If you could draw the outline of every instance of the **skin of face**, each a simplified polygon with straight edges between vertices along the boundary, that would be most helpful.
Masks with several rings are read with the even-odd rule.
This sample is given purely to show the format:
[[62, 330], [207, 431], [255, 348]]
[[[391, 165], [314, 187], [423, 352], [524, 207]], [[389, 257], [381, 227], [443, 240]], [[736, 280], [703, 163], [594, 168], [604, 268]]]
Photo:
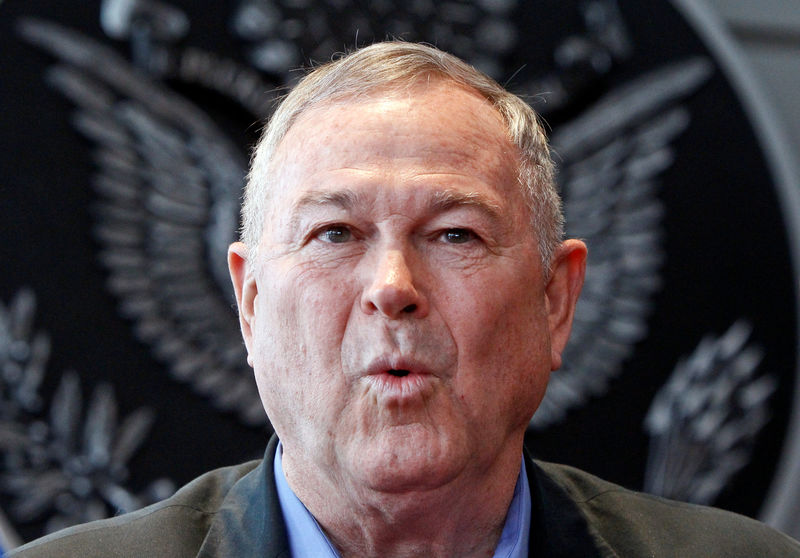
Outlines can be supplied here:
[[317, 106], [300, 115], [280, 144], [273, 165], [276, 175], [257, 255], [249, 267], [247, 247], [237, 242], [229, 249], [229, 262], [240, 311], [242, 331], [263, 404], [284, 447], [284, 473], [297, 494], [324, 503], [328, 492], [363, 503], [375, 495], [422, 495], [454, 487], [481, 491], [485, 480], [511, 476], [510, 490], [501, 491], [507, 507], [518, 469], [525, 428], [543, 396], [550, 371], [558, 368], [583, 278], [586, 249], [579, 241], [566, 241], [557, 252], [546, 281], [529, 215], [517, 178], [517, 150], [508, 139], [501, 117], [480, 95], [447, 81], [419, 84], [408, 89]]

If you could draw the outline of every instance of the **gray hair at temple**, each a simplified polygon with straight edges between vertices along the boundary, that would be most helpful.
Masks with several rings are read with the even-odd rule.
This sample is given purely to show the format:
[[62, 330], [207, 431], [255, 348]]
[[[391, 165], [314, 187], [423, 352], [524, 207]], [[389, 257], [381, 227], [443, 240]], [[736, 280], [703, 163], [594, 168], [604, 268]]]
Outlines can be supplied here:
[[563, 237], [563, 218], [560, 199], [554, 183], [554, 167], [548, 148], [546, 136], [535, 111], [523, 100], [507, 91], [494, 80], [452, 55], [426, 45], [393, 41], [373, 44], [316, 68], [301, 80], [285, 98], [275, 112], [254, 151], [246, 186], [242, 211], [241, 240], [250, 248], [252, 264], [261, 236], [274, 174], [271, 166], [277, 147], [295, 121], [303, 112], [323, 103], [366, 98], [379, 91], [401, 90], [423, 80], [448, 80], [479, 93], [498, 111], [506, 125], [509, 137], [519, 150], [518, 179], [528, 205], [544, 269], [549, 270], [550, 260]]

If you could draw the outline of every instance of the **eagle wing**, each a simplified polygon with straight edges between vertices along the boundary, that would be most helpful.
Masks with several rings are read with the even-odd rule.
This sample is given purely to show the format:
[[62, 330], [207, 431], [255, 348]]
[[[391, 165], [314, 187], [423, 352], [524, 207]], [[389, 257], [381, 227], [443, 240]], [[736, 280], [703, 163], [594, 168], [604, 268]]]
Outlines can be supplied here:
[[19, 31], [25, 39], [53, 55], [59, 62], [47, 72], [50, 82], [76, 105], [73, 123], [93, 144], [97, 170], [92, 183], [102, 200], [93, 208], [96, 216], [95, 236], [103, 247], [99, 258], [109, 271], [108, 286], [121, 302], [121, 313], [135, 321], [137, 337], [152, 346], [157, 357], [166, 362], [172, 375], [210, 397], [219, 408], [237, 411], [248, 424], [266, 422], [241, 343], [225, 263], [225, 249], [236, 233], [238, 203], [247, 165], [241, 151], [231, 143], [208, 116], [189, 101], [143, 75], [112, 50], [57, 24], [31, 19], [21, 20]]
[[664, 257], [662, 245], [663, 207], [658, 197], [659, 177], [672, 163], [674, 156], [673, 144], [690, 123], [689, 109], [679, 104], [706, 80], [712, 69], [709, 60], [696, 58], [659, 68], [611, 92], [574, 120], [555, 130], [551, 142], [556, 160], [561, 162], [559, 185], [563, 194], [568, 236], [584, 239], [589, 247], [586, 282], [576, 311], [571, 340], [564, 353], [562, 369], [553, 374], [545, 397], [530, 426], [539, 429], [562, 419], [568, 410], [585, 403], [588, 398], [604, 393], [610, 380], [620, 372], [623, 361], [631, 354], [635, 343], [647, 334], [646, 319], [652, 304], [652, 296], [661, 286], [659, 269]]
[[[78, 105], [74, 123], [94, 143], [98, 170], [94, 182], [104, 201], [98, 205], [97, 236], [104, 248], [101, 257], [110, 272], [109, 288], [121, 298], [123, 312], [136, 321], [137, 336], [154, 347], [156, 354], [168, 363], [173, 376], [190, 382], [222, 408], [237, 408], [248, 423], [264, 420], [232, 311], [223, 257], [224, 247], [232, 238], [245, 166], [242, 156], [206, 115], [184, 99], [142, 75], [111, 50], [55, 24], [26, 19], [21, 26], [21, 34], [62, 61], [50, 71], [51, 82]], [[584, 238], [590, 246], [587, 281], [576, 314], [572, 341], [565, 351], [563, 369], [553, 376], [548, 392], [531, 425], [539, 428], [560, 420], [570, 408], [583, 404], [590, 396], [602, 394], [637, 341], [644, 336], [651, 297], [660, 285], [662, 207], [657, 197], [658, 176], [672, 164], [672, 143], [689, 124], [688, 110], [678, 104], [704, 81], [712, 69], [708, 60], [692, 59], [656, 70], [607, 95], [577, 119], [557, 129], [552, 141], [556, 157], [563, 161], [560, 178], [570, 236]]]

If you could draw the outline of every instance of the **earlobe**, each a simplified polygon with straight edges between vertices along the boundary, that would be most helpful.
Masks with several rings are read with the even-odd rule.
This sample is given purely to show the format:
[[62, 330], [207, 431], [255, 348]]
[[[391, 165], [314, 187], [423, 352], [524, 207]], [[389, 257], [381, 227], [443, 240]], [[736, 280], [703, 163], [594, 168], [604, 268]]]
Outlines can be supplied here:
[[586, 265], [587, 249], [585, 244], [579, 240], [569, 239], [562, 243], [552, 258], [550, 278], [545, 289], [547, 304], [551, 346], [551, 369], [556, 370], [561, 366], [562, 362], [561, 356], [570, 334], [576, 305], [583, 285]]
[[246, 245], [240, 242], [235, 242], [228, 248], [228, 265], [239, 312], [239, 320], [243, 338], [248, 352], [248, 364], [253, 367], [251, 345], [255, 314], [255, 304], [258, 293], [258, 286], [248, 263], [249, 251]]

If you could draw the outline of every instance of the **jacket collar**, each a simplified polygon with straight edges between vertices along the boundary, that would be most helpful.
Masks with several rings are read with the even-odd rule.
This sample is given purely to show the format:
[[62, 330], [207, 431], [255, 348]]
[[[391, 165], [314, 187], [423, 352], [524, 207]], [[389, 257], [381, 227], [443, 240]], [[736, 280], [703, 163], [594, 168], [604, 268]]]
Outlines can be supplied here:
[[290, 558], [289, 547], [274, 480], [274, 459], [278, 441], [277, 436], [273, 435], [268, 445], [261, 463], [237, 482], [227, 495], [215, 518], [196, 558], [226, 558], [234, 556], [238, 558]]
[[[197, 558], [218, 558], [234, 556], [238, 558], [290, 558], [289, 546], [274, 479], [274, 460], [278, 439], [273, 435], [260, 464], [237, 482], [225, 498], [198, 553]], [[573, 499], [533, 461], [526, 451], [525, 456], [527, 476], [531, 492], [531, 524], [529, 554], [530, 558], [603, 558], [591, 534], [587, 522]]]
[[543, 471], [525, 451], [524, 455], [531, 494], [531, 525], [529, 551], [529, 558], [602, 558], [602, 554], [597, 546], [584, 516], [568, 493]]

